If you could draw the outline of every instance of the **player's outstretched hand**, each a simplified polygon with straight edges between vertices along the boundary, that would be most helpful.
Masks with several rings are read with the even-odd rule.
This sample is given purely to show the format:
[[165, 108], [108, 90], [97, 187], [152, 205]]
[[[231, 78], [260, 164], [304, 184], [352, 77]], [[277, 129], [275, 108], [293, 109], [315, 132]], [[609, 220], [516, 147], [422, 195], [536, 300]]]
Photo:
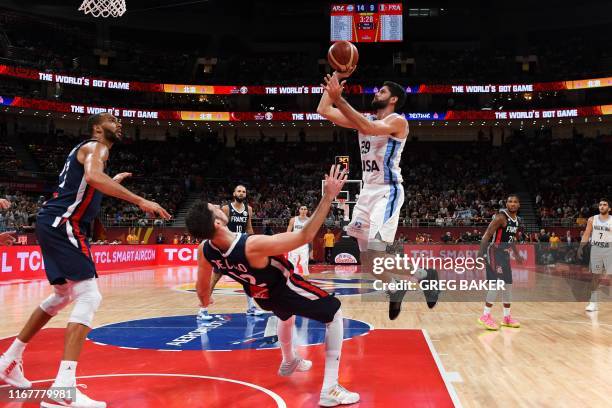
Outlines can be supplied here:
[[113, 179], [115, 181], [118, 183], [122, 183], [125, 179], [131, 177], [132, 175], [132, 173], [127, 172], [123, 172], [114, 176]]
[[347, 179], [348, 175], [345, 169], [340, 165], [331, 165], [330, 173], [325, 175], [324, 192], [327, 197], [335, 198], [342, 189]]
[[144, 200], [138, 205], [140, 209], [148, 214], [161, 217], [165, 220], [170, 220], [171, 216], [168, 212], [157, 203], [152, 201]]
[[325, 84], [320, 84], [328, 94], [333, 101], [337, 101], [342, 95], [343, 88], [346, 82], [345, 80], [339, 83], [339, 78], [335, 72], [333, 76], [328, 74], [324, 77]]
[[357, 67], [358, 66], [354, 65], [346, 71], [342, 72], [338, 71], [334, 71], [334, 75], [340, 80], [350, 77]]
[[16, 231], [8, 231], [6, 232], [0, 233], [0, 245], [7, 245], [9, 246], [16, 242], [16, 238], [12, 235], [16, 233]]
[[9, 201], [5, 199], [0, 199], [0, 210], [5, 210], [9, 208], [10, 208], [11, 204], [10, 201]]

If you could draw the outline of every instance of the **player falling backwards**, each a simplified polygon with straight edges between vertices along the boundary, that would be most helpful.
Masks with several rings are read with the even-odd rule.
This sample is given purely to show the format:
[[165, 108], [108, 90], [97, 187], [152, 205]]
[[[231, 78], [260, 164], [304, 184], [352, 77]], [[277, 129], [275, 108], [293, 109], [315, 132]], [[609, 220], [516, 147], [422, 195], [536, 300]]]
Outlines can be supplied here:
[[[388, 256], [386, 247], [394, 242], [404, 198], [403, 180], [400, 165], [401, 156], [409, 131], [407, 119], [395, 112], [402, 107], [406, 99], [406, 94], [403, 86], [387, 80], [374, 96], [371, 104], [376, 113], [374, 117], [367, 118], [351, 106], [342, 96], [344, 81], [339, 81], [351, 75], [355, 67], [345, 73], [336, 73], [325, 76], [325, 90], [316, 111], [327, 119], [340, 126], [357, 130], [361, 157], [363, 185], [348, 228], [347, 233], [356, 238], [359, 245], [361, 262], [365, 270], [372, 272], [373, 259]], [[401, 302], [406, 292], [405, 290], [390, 291], [389, 318], [393, 320], [398, 316], [401, 310]], [[413, 272], [420, 280], [437, 280], [437, 274], [433, 269], [419, 269]], [[436, 304], [439, 292], [435, 290], [428, 290], [425, 294], [428, 305], [431, 309]], [[376, 277], [387, 283], [394, 281], [392, 274], [386, 272]]]
[[[220, 209], [225, 213], [229, 220], [228, 225], [229, 230], [233, 232], [253, 234], [252, 220], [253, 210], [251, 206], [246, 204], [247, 191], [245, 185], [237, 185], [233, 192], [233, 198], [229, 205], [225, 205]], [[252, 298], [247, 293], [247, 307], [246, 316], [260, 316], [264, 312], [257, 308]], [[212, 316], [209, 315], [206, 307], [200, 307], [197, 317], [198, 320], [205, 321], [212, 320]]]
[[[508, 196], [505, 209], [501, 209], [489, 225], [481, 240], [479, 256], [486, 258], [486, 276], [488, 280], [495, 280], [502, 279], [505, 283], [502, 293], [503, 311], [504, 316], [501, 325], [506, 327], [519, 328], [521, 324], [511, 316], [512, 286], [513, 281], [510, 263], [510, 250], [514, 253], [517, 263], [523, 263], [515, 244], [520, 221], [517, 214], [520, 207], [519, 197], [513, 194]], [[498, 326], [491, 316], [491, 309], [498, 296], [497, 290], [488, 290], [483, 313], [478, 322], [488, 330], [499, 330]]]
[[591, 283], [591, 292], [590, 301], [585, 310], [589, 312], [594, 312], [598, 310], [598, 288], [602, 274], [612, 275], [612, 217], [610, 214], [610, 201], [605, 198], [601, 198], [598, 205], [599, 214], [589, 218], [578, 251], [578, 258], [582, 258], [584, 249], [587, 244], [591, 245], [589, 268], [593, 275]]
[[202, 201], [195, 204], [189, 212], [186, 221], [190, 234], [205, 241], [198, 247], [198, 271], [197, 292], [203, 306], [208, 306], [214, 284], [221, 275], [227, 275], [241, 284], [247, 294], [251, 295], [262, 309], [271, 311], [281, 320], [278, 324], [278, 337], [282, 353], [282, 362], [278, 371], [279, 376], [288, 376], [297, 371], [308, 371], [313, 364], [296, 354], [293, 347], [292, 334], [296, 315], [319, 321], [326, 325], [325, 347], [326, 355], [323, 384], [321, 391], [319, 405], [328, 407], [359, 402], [359, 394], [348, 391], [338, 384], [338, 374], [343, 335], [343, 322], [340, 301], [334, 296], [312, 284], [293, 272], [293, 265], [284, 258], [283, 254], [300, 247], [313, 240], [325, 220], [333, 200], [341, 189], [346, 179], [346, 173], [340, 170], [340, 166], [333, 166], [329, 175], [325, 175], [324, 194], [316, 210], [302, 229], [273, 235], [253, 235], [232, 232], [228, 228], [228, 217], [218, 206]]
[[[28, 321], [6, 352], [0, 359], [0, 379], [13, 386], [20, 388], [31, 388], [31, 383], [24, 376], [22, 365], [22, 354], [27, 344], [47, 323], [54, 316], [73, 301], [75, 305], [68, 320], [65, 336], [64, 350], [58, 373], [52, 387], [76, 387], [76, 372], [77, 362], [86, 337], [91, 328], [94, 315], [100, 304], [102, 297], [98, 289], [96, 268], [91, 257], [89, 243], [84, 231], [89, 231], [91, 222], [99, 212], [102, 198], [104, 194], [130, 202], [149, 214], [155, 214], [167, 220], [171, 217], [162, 207], [131, 192], [120, 184], [131, 173], [121, 173], [112, 178], [105, 173], [110, 150], [115, 143], [121, 141], [121, 125], [113, 115], [105, 113], [91, 116], [88, 120], [90, 139], [80, 143], [71, 151], [59, 176], [59, 185], [52, 199], [45, 202], [38, 214], [36, 224], [36, 234], [42, 253], [47, 277], [54, 292], [33, 312]], [[46, 400], [40, 403], [45, 407], [104, 408], [107, 403], [90, 399], [77, 389], [73, 400], [60, 399]]]

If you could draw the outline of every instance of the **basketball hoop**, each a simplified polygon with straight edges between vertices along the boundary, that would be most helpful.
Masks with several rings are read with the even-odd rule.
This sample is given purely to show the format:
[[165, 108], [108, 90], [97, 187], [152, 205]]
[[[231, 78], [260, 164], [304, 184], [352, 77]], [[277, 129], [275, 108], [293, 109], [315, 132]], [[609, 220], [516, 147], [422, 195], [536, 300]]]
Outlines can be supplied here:
[[79, 11], [82, 11], [86, 14], [90, 14], [94, 17], [101, 17], [105, 18], [110, 17], [121, 17], [126, 11], [126, 5], [125, 0], [84, 0], [80, 7], [79, 6]]
[[343, 210], [344, 214], [344, 220], [347, 221], [349, 220], [349, 207], [346, 203], [346, 198], [339, 198], [338, 196], [337, 200], [339, 204], [338, 207]]

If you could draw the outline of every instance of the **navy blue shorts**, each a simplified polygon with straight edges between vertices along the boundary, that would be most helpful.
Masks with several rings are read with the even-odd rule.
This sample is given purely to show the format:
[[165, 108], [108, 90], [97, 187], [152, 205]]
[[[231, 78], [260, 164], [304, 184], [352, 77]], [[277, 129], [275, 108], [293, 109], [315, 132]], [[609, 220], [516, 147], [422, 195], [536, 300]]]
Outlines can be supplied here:
[[502, 280], [507, 284], [512, 284], [513, 282], [512, 271], [510, 263], [510, 256], [507, 250], [493, 247], [488, 248], [488, 262], [486, 266], [486, 272], [487, 280]]
[[328, 323], [332, 321], [336, 313], [341, 306], [341, 302], [333, 295], [307, 281], [299, 275], [292, 273], [286, 284], [282, 286], [271, 294], [269, 299], [253, 298], [263, 310], [271, 311], [280, 319], [284, 321], [295, 315], [304, 317], [324, 323]]
[[41, 222], [39, 217], [36, 226], [36, 235], [40, 246], [48, 280], [53, 285], [66, 283], [66, 280], [81, 281], [97, 277], [94, 263], [92, 259], [88, 241], [82, 230], [84, 226], [68, 220], [55, 227], [45, 222]]

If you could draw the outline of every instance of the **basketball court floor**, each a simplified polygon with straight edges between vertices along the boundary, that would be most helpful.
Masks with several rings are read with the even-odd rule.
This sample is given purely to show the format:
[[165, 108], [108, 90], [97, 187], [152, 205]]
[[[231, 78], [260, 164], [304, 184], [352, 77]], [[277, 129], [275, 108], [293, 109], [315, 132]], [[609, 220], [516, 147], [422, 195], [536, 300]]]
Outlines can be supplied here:
[[[522, 322], [523, 328], [486, 332], [475, 322], [482, 311], [482, 302], [442, 302], [432, 311], [422, 302], [406, 302], [398, 321], [387, 320], [387, 303], [362, 301], [363, 284], [371, 278], [352, 269], [316, 266], [310, 279], [341, 297], [345, 320], [345, 337], [339, 382], [362, 395], [362, 401], [353, 407], [609, 407], [612, 393], [612, 303], [600, 302], [600, 312], [584, 313], [584, 302], [518, 302], [513, 305], [513, 314]], [[267, 317], [245, 317], [246, 303], [238, 285], [222, 279], [214, 296], [215, 302], [210, 309], [215, 318], [206, 325], [198, 325], [195, 316], [199, 304], [193, 290], [196, 274], [196, 267], [157, 267], [137, 269], [102, 275], [99, 283], [104, 299], [79, 363], [78, 382], [87, 384], [87, 394], [94, 398], [106, 400], [110, 407], [316, 407], [322, 378], [324, 359], [324, 326], [315, 322], [298, 319], [296, 332], [300, 353], [314, 362], [312, 371], [283, 378], [276, 376], [281, 354], [277, 347], [262, 340]], [[31, 312], [49, 293], [47, 281], [0, 283], [0, 349], [6, 349]], [[31, 342], [24, 356], [25, 375], [39, 387], [49, 385], [55, 376], [63, 345], [63, 333], [69, 310], [63, 312]], [[3, 407], [32, 407], [36, 404], [0, 402]], [[498, 303], [493, 310], [494, 316], [501, 318], [501, 307]]]

